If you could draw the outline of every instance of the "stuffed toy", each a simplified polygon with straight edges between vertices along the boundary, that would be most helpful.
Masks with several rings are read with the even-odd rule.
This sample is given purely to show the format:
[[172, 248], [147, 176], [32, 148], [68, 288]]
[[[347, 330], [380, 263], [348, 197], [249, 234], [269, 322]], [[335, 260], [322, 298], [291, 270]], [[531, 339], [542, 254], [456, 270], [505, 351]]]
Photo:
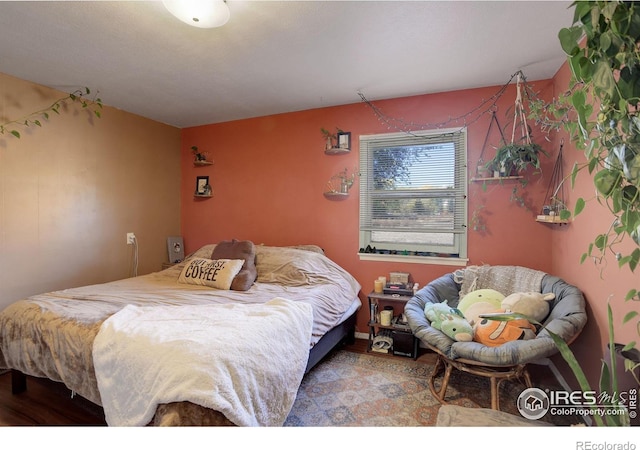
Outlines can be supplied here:
[[473, 340], [474, 332], [472, 325], [461, 315], [451, 314], [447, 314], [441, 321], [440, 326], [440, 330], [446, 335], [455, 341], [462, 342], [469, 342]]
[[551, 300], [555, 299], [555, 293], [550, 293], [544, 294], [536, 292], [518, 292], [510, 295], [504, 298], [501, 303], [501, 308], [509, 311], [522, 314], [540, 323], [546, 318], [549, 313]]
[[482, 314], [495, 312], [501, 309], [501, 303], [505, 297], [504, 295], [497, 291], [492, 289], [479, 289], [468, 293], [461, 299], [458, 305], [458, 309], [462, 312], [467, 321], [472, 324], [476, 323], [480, 320], [479, 317]]
[[[440, 323], [446, 314], [456, 313], [456, 309], [449, 306], [447, 300], [440, 303], [426, 303], [424, 310], [425, 316], [431, 324], [431, 326], [437, 329], [440, 329]], [[458, 310], [457, 313], [461, 313]]]
[[[525, 340], [535, 338], [536, 329], [527, 319], [517, 319], [506, 321], [490, 320], [490, 313], [480, 318], [480, 321], [474, 325], [474, 336], [473, 340], [487, 346], [494, 347], [516, 340]], [[503, 313], [506, 311], [498, 311], [498, 313]]]
[[432, 327], [443, 332], [447, 336], [456, 341], [471, 341], [473, 338], [473, 328], [469, 322], [465, 319], [463, 314], [459, 310], [448, 305], [446, 300], [441, 303], [429, 303], [424, 307], [425, 316], [430, 322]]

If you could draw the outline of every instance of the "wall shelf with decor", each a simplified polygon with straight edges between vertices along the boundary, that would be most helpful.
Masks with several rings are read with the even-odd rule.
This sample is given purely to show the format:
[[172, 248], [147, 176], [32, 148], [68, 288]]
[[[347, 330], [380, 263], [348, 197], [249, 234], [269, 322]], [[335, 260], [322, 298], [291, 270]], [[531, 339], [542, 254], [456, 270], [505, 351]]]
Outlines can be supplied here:
[[555, 215], [538, 215], [536, 219], [536, 221], [542, 223], [557, 224], [561, 225], [564, 224], [568, 224], [571, 222], [568, 220], [564, 220], [559, 217], [561, 216]]
[[208, 198], [212, 197], [213, 193], [213, 189], [209, 183], [209, 176], [197, 176], [196, 181], [196, 188], [194, 194], [194, 198]]
[[325, 154], [330, 155], [338, 155], [348, 153], [350, 152], [351, 142], [351, 132], [346, 132], [338, 128], [335, 134], [324, 128], [321, 128], [321, 132], [325, 140]]
[[327, 190], [324, 193], [325, 198], [335, 200], [341, 200], [347, 198], [356, 178], [359, 174], [355, 169], [350, 175], [345, 167], [343, 171], [331, 177], [326, 186]]
[[206, 166], [214, 164], [213, 161], [203, 160], [197, 160], [195, 161], [194, 162], [194, 166]]

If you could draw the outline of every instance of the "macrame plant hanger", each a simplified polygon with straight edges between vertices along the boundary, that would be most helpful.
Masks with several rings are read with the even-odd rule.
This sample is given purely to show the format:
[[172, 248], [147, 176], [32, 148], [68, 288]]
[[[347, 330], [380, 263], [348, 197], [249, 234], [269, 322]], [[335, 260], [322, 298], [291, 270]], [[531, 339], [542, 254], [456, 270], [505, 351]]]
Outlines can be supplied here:
[[522, 82], [522, 74], [518, 72], [517, 79], [517, 85], [516, 83], [517, 91], [514, 106], [514, 116], [511, 139], [511, 144], [514, 144], [515, 138], [515, 134], [518, 122], [519, 122], [521, 133], [521, 138], [525, 141], [524, 144], [529, 145], [532, 143], [527, 122], [522, 100], [521, 86]]
[[480, 156], [477, 164], [477, 168], [476, 173], [478, 178], [487, 178], [492, 176], [489, 169], [486, 165], [486, 163], [483, 158], [487, 143], [494, 123], [500, 132], [501, 140], [502, 145], [506, 142], [504, 134], [502, 129], [498, 121], [495, 110], [493, 110], [486, 136], [482, 147]]
[[559, 218], [561, 210], [566, 209], [566, 201], [564, 185], [563, 160], [563, 146], [564, 140], [561, 140], [560, 147], [548, 188], [545, 197], [545, 205], [543, 206], [541, 214], [548, 217]]

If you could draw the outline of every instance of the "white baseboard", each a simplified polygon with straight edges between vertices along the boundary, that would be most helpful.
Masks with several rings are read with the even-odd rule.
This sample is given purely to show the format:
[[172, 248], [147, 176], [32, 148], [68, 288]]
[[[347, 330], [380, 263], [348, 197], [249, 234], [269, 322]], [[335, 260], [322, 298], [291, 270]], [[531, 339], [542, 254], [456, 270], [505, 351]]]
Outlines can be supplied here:
[[356, 332], [355, 333], [355, 338], [357, 339], [361, 339], [368, 340], [369, 336], [368, 333]]

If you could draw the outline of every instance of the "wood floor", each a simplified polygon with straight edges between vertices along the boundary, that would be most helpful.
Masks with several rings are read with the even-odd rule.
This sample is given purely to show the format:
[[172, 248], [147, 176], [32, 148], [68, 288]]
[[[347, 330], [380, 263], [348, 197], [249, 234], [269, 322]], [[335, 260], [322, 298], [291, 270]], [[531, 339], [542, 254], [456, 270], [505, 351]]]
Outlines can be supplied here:
[[103, 409], [79, 396], [71, 397], [71, 392], [60, 383], [55, 383], [46, 379], [27, 377], [27, 391], [16, 395], [11, 394], [11, 377], [9, 372], [0, 376], [0, 426], [66, 425], [81, 426], [106, 426]]

